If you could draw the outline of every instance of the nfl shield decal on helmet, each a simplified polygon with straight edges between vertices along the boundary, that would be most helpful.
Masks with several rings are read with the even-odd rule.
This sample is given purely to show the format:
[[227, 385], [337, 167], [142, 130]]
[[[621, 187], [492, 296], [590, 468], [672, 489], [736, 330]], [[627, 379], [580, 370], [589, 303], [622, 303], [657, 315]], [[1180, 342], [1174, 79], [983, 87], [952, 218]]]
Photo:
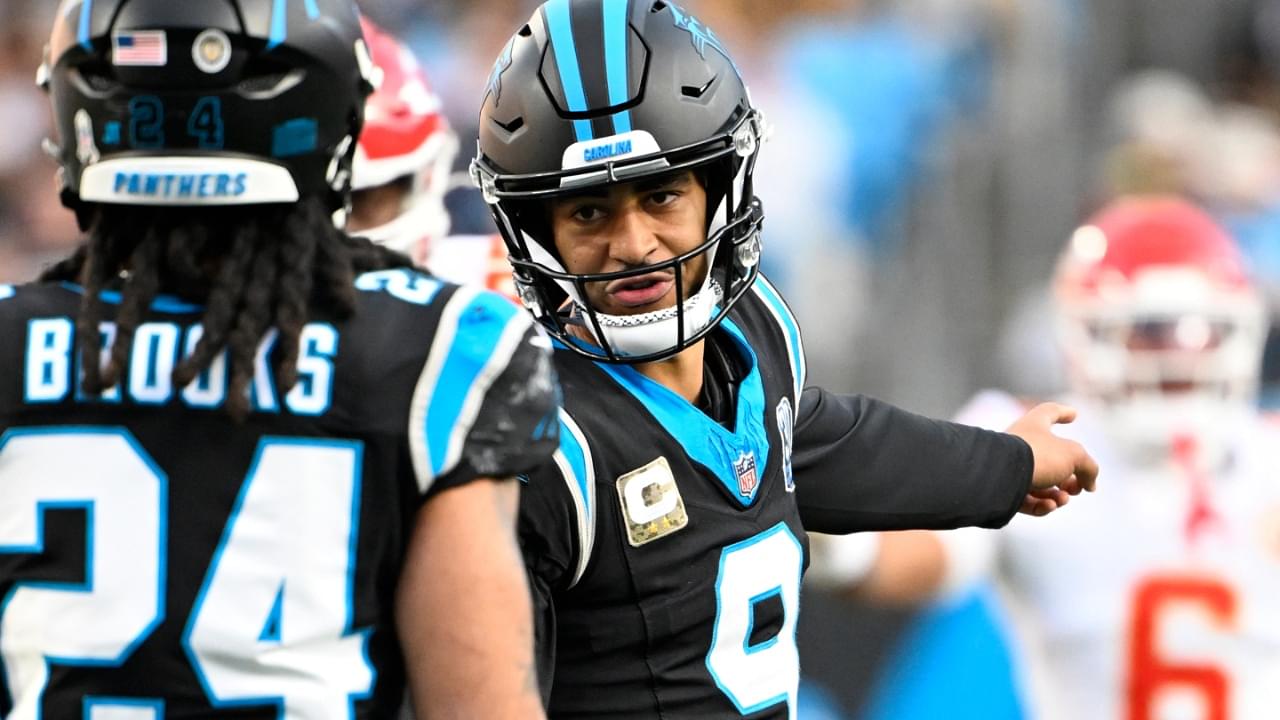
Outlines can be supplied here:
[[735, 472], [738, 482], [739, 491], [741, 495], [750, 497], [758, 483], [757, 466], [753, 451], [747, 451], [742, 453], [734, 463]]

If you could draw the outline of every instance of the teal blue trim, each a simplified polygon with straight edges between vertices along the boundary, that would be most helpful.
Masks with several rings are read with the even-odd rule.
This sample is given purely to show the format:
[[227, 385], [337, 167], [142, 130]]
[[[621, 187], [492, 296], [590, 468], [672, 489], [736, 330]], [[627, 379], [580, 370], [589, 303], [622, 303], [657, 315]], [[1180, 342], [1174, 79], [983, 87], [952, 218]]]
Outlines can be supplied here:
[[[744, 507], [752, 504], [762, 485], [770, 451], [765, 423], [765, 395], [757, 357], [741, 330], [727, 318], [720, 324], [743, 356], [749, 360], [750, 370], [739, 386], [734, 431], [728, 430], [681, 396], [659, 383], [644, 376], [632, 366], [599, 362], [595, 363], [647, 408], [652, 416], [685, 450], [691, 459], [707, 468]], [[741, 495], [734, 464], [745, 452], [754, 454], [758, 481], [748, 496]]]
[[772, 309], [783, 325], [783, 330], [787, 335], [796, 389], [796, 400], [798, 401], [806, 379], [806, 372], [802, 341], [798, 323], [778, 292], [762, 275], [757, 275], [756, 285], [761, 296]]
[[[582, 82], [570, 15], [569, 0], [551, 0], [543, 7], [552, 44], [552, 48], [566, 100], [569, 112], [584, 112], [588, 110], [584, 87]], [[580, 142], [594, 138], [590, 120], [573, 120], [576, 139]]]
[[522, 317], [520, 308], [497, 293], [485, 292], [476, 295], [459, 314], [456, 328], [447, 328], [454, 333], [445, 355], [443, 364], [427, 405], [424, 431], [432, 475], [438, 477], [451, 468], [446, 466], [450, 446], [464, 409], [476, 390], [476, 383], [486, 369], [511, 323]]
[[282, 625], [282, 610], [284, 586], [283, 582], [278, 589], [276, 596], [263, 628], [259, 635], [259, 642], [270, 642], [279, 643], [282, 637], [281, 633]]
[[[627, 55], [627, 47], [629, 32], [628, 18], [629, 0], [605, 0], [603, 5], [605, 61], [610, 106], [616, 106], [626, 103], [629, 99]], [[629, 111], [624, 110], [613, 115], [614, 132], [618, 134], [630, 132], [632, 128]]]
[[91, 34], [91, 21], [93, 0], [84, 0], [81, 9], [78, 26], [78, 43], [87, 51], [92, 51]]
[[269, 50], [275, 48], [283, 42], [287, 36], [287, 0], [274, 0], [271, 17], [267, 49]]
[[[156, 295], [150, 308], [158, 312], [173, 314], [189, 314], [203, 311], [203, 306], [186, 302], [176, 297], [168, 295]], [[122, 302], [122, 295], [119, 291], [111, 290], [102, 290], [98, 296], [103, 303], [119, 306]], [[84, 295], [84, 289], [80, 285], [64, 281], [59, 284], [66, 289], [80, 295]]]
[[585, 452], [577, 438], [564, 421], [560, 419], [560, 449], [568, 462], [574, 476], [572, 479], [579, 489], [583, 500], [582, 511], [590, 527], [594, 520], [591, 516], [591, 504], [589, 500], [592, 489], [587, 474]]

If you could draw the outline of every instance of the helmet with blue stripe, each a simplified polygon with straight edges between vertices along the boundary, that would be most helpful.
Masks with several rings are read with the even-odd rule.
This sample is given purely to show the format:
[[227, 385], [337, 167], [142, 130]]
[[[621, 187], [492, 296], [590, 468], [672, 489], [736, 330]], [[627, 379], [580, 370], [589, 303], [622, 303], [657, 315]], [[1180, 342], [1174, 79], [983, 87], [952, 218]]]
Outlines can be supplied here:
[[[715, 34], [679, 6], [664, 0], [548, 0], [506, 44], [490, 76], [480, 117], [478, 151], [471, 170], [508, 246], [520, 299], [550, 333], [579, 353], [607, 362], [649, 362], [672, 356], [706, 336], [750, 286], [758, 270], [762, 209], [753, 192], [752, 176], [764, 125], [730, 56]], [[707, 193], [706, 242], [689, 252], [661, 263], [614, 273], [574, 274], [564, 268], [553, 241], [541, 203], [594, 188], [685, 170], [693, 169]], [[611, 316], [593, 307], [585, 291], [586, 283], [612, 281], [659, 271], [682, 272], [686, 263], [705, 253], [709, 272], [687, 294], [679, 281], [674, 307], [637, 316]], [[574, 324], [587, 329], [597, 341], [594, 345], [576, 341], [569, 331]]]
[[60, 163], [64, 204], [80, 209], [87, 203], [196, 206], [286, 203], [317, 196], [334, 212], [343, 208], [349, 199], [352, 156], [363, 119], [364, 99], [372, 89], [368, 56], [353, 0], [210, 0], [198, 3], [167, 0], [62, 0], [38, 80], [52, 98], [57, 137], [46, 145]]

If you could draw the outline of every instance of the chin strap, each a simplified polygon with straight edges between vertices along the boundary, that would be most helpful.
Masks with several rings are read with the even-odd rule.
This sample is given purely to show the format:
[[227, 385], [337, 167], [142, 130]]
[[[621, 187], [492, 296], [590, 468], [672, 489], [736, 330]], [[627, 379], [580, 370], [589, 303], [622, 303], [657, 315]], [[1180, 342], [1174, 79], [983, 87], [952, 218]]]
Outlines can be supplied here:
[[[682, 309], [675, 307], [638, 315], [625, 316], [613, 315], [596, 312], [595, 316], [605, 337], [601, 339], [617, 355], [645, 355], [660, 352], [680, 345], [680, 318], [683, 314], [683, 337], [687, 338], [700, 331], [710, 323], [717, 308], [723, 300], [723, 292], [719, 284], [714, 279], [708, 279], [703, 288], [684, 302]], [[594, 334], [594, 329], [588, 320], [580, 319], [583, 325]], [[579, 306], [575, 308], [575, 316], [582, 316], [587, 313]]]

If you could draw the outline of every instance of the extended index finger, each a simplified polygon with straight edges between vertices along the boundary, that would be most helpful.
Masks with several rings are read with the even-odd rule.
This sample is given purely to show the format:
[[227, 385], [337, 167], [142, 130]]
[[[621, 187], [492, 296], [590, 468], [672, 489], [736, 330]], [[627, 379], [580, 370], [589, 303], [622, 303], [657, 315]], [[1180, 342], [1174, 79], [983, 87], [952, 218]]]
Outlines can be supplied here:
[[1091, 492], [1095, 490], [1097, 477], [1099, 473], [1099, 465], [1083, 446], [1077, 443], [1078, 450], [1074, 474], [1076, 479], [1084, 490]]
[[1046, 419], [1052, 424], [1065, 424], [1073, 422], [1076, 418], [1077, 414], [1077, 410], [1072, 406], [1059, 403], [1049, 402], [1045, 402], [1035, 407], [1032, 412], [1039, 414]]

